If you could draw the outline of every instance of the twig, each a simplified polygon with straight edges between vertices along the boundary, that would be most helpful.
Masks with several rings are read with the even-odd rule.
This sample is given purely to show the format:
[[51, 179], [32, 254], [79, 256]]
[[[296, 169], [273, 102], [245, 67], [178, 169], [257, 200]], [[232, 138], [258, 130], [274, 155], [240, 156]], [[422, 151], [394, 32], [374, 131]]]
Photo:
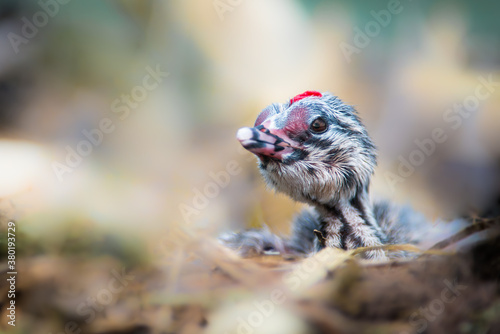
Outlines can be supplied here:
[[457, 233], [452, 236], [437, 243], [428, 250], [436, 250], [443, 249], [474, 234], [485, 230], [494, 226], [500, 222], [500, 217], [490, 219], [482, 219], [478, 222], [471, 225], [463, 229]]
[[325, 237], [323, 236], [322, 232], [316, 229], [314, 229], [313, 233], [314, 233], [319, 242], [321, 246], [321, 247], [325, 247], [326, 241]]

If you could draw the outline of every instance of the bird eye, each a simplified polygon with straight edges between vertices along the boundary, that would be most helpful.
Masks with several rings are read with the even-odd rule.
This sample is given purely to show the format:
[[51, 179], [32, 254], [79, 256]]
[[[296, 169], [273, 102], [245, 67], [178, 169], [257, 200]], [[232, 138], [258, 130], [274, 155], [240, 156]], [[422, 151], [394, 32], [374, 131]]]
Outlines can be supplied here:
[[327, 126], [326, 121], [322, 118], [317, 118], [311, 123], [310, 128], [314, 133], [320, 133], [324, 132], [327, 128]]

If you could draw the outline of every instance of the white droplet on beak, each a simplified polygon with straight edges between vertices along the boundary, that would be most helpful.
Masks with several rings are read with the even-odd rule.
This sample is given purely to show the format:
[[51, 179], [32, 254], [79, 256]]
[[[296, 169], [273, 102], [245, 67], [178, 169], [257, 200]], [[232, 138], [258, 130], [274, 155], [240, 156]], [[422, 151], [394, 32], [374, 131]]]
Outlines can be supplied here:
[[251, 128], [245, 127], [239, 129], [236, 135], [236, 137], [239, 141], [243, 141], [247, 140], [252, 139], [253, 135]]

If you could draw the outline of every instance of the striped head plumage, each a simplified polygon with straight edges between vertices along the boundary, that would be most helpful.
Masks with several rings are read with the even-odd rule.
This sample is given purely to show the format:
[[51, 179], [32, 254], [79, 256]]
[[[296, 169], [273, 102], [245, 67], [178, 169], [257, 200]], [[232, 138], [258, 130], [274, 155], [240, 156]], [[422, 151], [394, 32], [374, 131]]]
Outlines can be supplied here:
[[293, 98], [285, 103], [275, 103], [265, 108], [259, 115], [253, 128], [247, 127], [240, 129], [236, 136], [243, 146], [258, 157], [260, 171], [269, 185], [278, 191], [286, 194], [298, 201], [314, 204], [325, 204], [353, 198], [359, 190], [367, 188], [376, 163], [376, 150], [366, 130], [353, 107], [345, 104], [337, 97], [331, 94], [308, 91]]

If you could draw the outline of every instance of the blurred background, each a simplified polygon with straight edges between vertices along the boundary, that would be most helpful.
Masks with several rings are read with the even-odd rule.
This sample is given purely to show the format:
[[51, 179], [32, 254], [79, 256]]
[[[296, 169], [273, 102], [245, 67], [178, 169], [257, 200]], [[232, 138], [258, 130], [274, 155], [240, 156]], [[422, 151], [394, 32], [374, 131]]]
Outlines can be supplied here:
[[[176, 236], [172, 231], [179, 226], [215, 236], [221, 231], [268, 225], [276, 232], [287, 233], [290, 219], [302, 206], [267, 190], [257, 171], [255, 157], [241, 149], [234, 135], [239, 127], [251, 125], [260, 111], [273, 102], [282, 102], [306, 90], [330, 91], [356, 107], [379, 148], [379, 164], [372, 186], [372, 196], [409, 204], [433, 220], [444, 220], [462, 216], [497, 216], [500, 197], [500, 22], [498, 18], [500, 3], [493, 1], [305, 1], [224, 0], [162, 1], [30, 1], [2, 0], [0, 7], [0, 211], [3, 230], [9, 220], [18, 222], [18, 252], [28, 257], [42, 254], [94, 256], [113, 255], [128, 261], [162, 261]], [[428, 141], [436, 129], [441, 129], [447, 138], [420, 161], [417, 142]], [[404, 159], [419, 161], [409, 175], [396, 179]]]

